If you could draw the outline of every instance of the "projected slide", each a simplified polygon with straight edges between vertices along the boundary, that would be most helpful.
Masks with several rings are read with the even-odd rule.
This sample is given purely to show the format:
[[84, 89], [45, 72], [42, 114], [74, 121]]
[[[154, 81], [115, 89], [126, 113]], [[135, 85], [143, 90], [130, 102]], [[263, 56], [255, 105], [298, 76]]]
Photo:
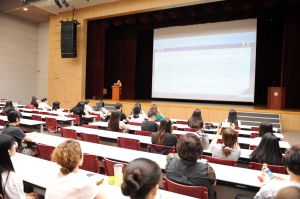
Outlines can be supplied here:
[[[256, 20], [243, 20], [243, 25], [241, 26], [237, 23], [227, 22], [218, 24], [226, 24], [226, 28], [221, 29], [224, 25], [214, 24], [211, 29], [203, 27], [206, 25], [198, 25], [199, 29], [193, 26], [192, 30], [186, 30], [187, 27], [177, 27], [168, 28], [155, 30], [154, 35], [153, 71], [152, 92], [152, 97], [157, 98], [187, 99], [202, 100], [232, 101], [249, 102], [254, 102], [255, 57], [256, 53]], [[245, 21], [250, 21], [247, 28], [245, 26]], [[200, 30], [205, 28], [205, 32]], [[179, 30], [183, 28], [183, 32]], [[167, 33], [169, 29], [171, 33]], [[160, 31], [163, 34], [159, 35]]]

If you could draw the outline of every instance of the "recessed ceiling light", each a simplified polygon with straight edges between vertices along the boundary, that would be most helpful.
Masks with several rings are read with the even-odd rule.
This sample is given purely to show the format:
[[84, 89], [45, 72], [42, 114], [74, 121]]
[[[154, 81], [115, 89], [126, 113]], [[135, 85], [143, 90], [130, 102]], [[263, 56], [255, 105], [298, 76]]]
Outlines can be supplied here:
[[25, 11], [29, 10], [25, 7], [25, 8], [22, 9]]

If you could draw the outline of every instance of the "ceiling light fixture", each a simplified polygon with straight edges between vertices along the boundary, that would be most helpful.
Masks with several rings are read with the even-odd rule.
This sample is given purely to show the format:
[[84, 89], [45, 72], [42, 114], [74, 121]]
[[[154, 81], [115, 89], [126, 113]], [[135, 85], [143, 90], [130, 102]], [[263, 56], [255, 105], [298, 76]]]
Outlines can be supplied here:
[[67, 0], [61, 0], [61, 2], [67, 7], [70, 5], [65, 1]]
[[59, 0], [54, 0], [54, 1], [59, 8], [62, 8], [61, 3], [60, 5]]

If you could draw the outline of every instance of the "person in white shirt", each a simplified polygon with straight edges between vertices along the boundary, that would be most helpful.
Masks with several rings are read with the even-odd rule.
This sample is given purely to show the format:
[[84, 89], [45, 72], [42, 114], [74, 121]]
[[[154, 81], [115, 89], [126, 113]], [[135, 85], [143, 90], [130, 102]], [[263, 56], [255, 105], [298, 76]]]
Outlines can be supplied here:
[[54, 150], [51, 156], [51, 161], [55, 162], [61, 166], [61, 169], [53, 174], [49, 180], [48, 185], [46, 189], [45, 199], [64, 199], [68, 198], [77, 199], [106, 199], [106, 193], [96, 185], [97, 184], [87, 177], [78, 174], [79, 167], [83, 162], [83, 154], [80, 145], [80, 143], [74, 140], [68, 139], [62, 143], [57, 146]]
[[53, 108], [49, 106], [48, 103], [48, 99], [47, 98], [43, 98], [39, 104], [38, 103], [38, 108], [42, 108], [44, 110], [51, 109]]
[[93, 109], [88, 105], [90, 101], [87, 99], [84, 101], [85, 105], [86, 114], [89, 114], [94, 113]]
[[140, 122], [140, 123], [144, 121], [146, 117], [144, 114], [141, 114], [141, 108], [139, 106], [135, 106], [133, 110], [133, 112], [131, 116], [130, 122]]
[[[289, 173], [290, 179], [288, 180], [278, 176], [276, 176], [276, 178], [272, 180], [268, 180], [266, 184], [262, 186], [255, 196], [254, 199], [274, 199], [277, 194], [278, 191], [283, 188], [292, 186], [300, 188], [300, 145], [295, 145], [288, 149], [283, 157], [282, 162], [283, 164], [286, 168], [288, 175]], [[249, 199], [252, 198], [246, 195], [244, 195], [240, 194], [235, 197], [235, 199]]]
[[15, 141], [13, 137], [9, 135], [0, 135], [0, 159], [1, 157], [0, 166], [1, 169], [0, 174], [1, 175], [0, 182], [0, 194], [6, 199], [37, 199], [39, 198], [39, 194], [35, 193], [24, 193], [23, 189], [24, 187], [22, 179], [19, 177], [15, 171], [10, 157], [14, 155], [15, 155], [17, 146], [19, 145]]

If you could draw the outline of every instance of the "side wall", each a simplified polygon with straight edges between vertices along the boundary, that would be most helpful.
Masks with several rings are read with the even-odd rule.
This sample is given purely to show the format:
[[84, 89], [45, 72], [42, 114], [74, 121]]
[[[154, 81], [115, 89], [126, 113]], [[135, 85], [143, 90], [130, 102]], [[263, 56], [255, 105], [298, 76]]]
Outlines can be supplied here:
[[18, 100], [23, 104], [28, 104], [32, 96], [37, 94], [36, 89], [37, 72], [36, 70], [37, 62], [38, 28], [36, 23], [31, 22], [6, 14], [0, 13], [0, 83], [0, 97], [14, 100]]

